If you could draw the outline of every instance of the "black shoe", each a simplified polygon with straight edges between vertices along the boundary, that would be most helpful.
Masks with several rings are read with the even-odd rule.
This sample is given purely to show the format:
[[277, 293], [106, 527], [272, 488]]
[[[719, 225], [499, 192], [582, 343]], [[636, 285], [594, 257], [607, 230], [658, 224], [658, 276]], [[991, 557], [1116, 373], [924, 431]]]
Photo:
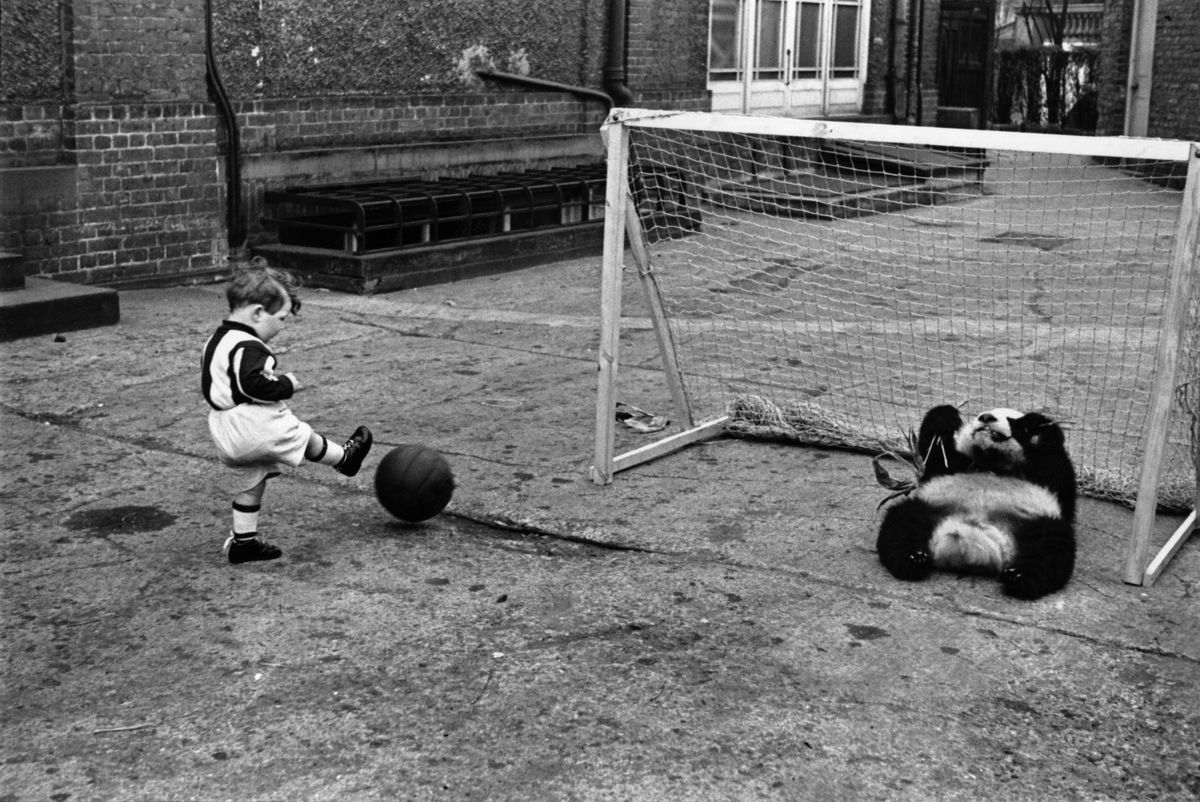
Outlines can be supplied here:
[[344, 455], [340, 463], [336, 466], [336, 470], [347, 476], [354, 476], [358, 473], [365, 458], [371, 449], [373, 441], [373, 436], [370, 430], [364, 426], [359, 426], [350, 438], [343, 445]]
[[229, 538], [225, 542], [223, 550], [232, 564], [238, 564], [246, 562], [271, 560], [279, 558], [282, 554], [281, 549], [256, 537], [246, 538], [237, 538], [231, 533]]

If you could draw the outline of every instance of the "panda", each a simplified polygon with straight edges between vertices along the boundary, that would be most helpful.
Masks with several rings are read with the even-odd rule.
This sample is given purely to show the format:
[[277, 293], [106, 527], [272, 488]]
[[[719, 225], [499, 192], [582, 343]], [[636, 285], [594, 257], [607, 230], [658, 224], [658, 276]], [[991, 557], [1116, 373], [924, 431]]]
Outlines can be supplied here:
[[1064, 588], [1073, 572], [1076, 551], [1074, 530], [1076, 478], [1060, 426], [1044, 415], [1001, 408], [988, 411], [965, 423], [956, 406], [942, 405], [928, 411], [919, 429], [917, 443], [925, 468], [914, 490], [887, 509], [878, 532], [877, 551], [882, 564], [895, 578], [911, 581], [924, 580], [936, 569], [998, 576], [1005, 594], [1022, 599], [1036, 599]]

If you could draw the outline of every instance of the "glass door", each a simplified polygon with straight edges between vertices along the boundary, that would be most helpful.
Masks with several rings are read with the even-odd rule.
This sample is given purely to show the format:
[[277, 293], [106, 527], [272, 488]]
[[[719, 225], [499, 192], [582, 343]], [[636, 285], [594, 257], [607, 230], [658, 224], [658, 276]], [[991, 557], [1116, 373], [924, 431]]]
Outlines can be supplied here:
[[793, 116], [825, 116], [860, 112], [865, 74], [868, 0], [710, 0], [709, 87], [713, 94], [713, 110]]

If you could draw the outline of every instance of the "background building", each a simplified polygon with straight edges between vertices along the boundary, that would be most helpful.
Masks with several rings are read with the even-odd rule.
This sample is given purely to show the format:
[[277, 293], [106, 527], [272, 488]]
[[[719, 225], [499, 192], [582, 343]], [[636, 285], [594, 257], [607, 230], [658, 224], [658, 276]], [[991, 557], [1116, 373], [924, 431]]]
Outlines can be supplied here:
[[[203, 280], [225, 269], [229, 256], [274, 235], [262, 225], [264, 191], [285, 187], [409, 176], [429, 179], [600, 162], [599, 131], [610, 98], [616, 105], [796, 115], [856, 117], [905, 124], [987, 125], [994, 110], [994, 55], [999, 30], [1021, 9], [997, 0], [285, 0], [0, 0], [0, 249], [20, 253], [29, 274], [111, 286]], [[1097, 131], [1188, 138], [1200, 137], [1200, 18], [1189, 9], [1194, 0], [1104, 0], [1100, 13], [1095, 79]], [[1145, 65], [1133, 105], [1126, 103], [1134, 28], [1154, 48], [1135, 48], [1135, 62]]]

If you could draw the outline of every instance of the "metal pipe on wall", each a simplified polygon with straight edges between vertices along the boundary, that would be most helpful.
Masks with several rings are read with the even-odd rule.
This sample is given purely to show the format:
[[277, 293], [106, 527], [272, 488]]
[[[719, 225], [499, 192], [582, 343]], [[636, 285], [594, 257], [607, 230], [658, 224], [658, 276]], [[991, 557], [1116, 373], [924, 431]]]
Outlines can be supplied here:
[[615, 105], [621, 107], [633, 105], [634, 96], [626, 84], [627, 79], [626, 62], [626, 42], [628, 29], [627, 20], [627, 0], [609, 0], [609, 17], [607, 58], [603, 76], [603, 86]]
[[917, 123], [913, 100], [914, 92], [914, 70], [916, 66], [916, 41], [918, 34], [914, 20], [916, 16], [916, 6], [919, 0], [908, 0], [905, 17], [906, 21], [905, 66], [905, 124], [913, 125]]
[[206, 77], [209, 91], [227, 128], [226, 169], [226, 218], [228, 243], [231, 254], [244, 248], [247, 237], [247, 228], [242, 209], [240, 150], [240, 131], [237, 117], [221, 79], [217, 65], [214, 48], [212, 0], [205, 0], [206, 62]]
[[542, 89], [569, 93], [586, 100], [593, 100], [603, 103], [608, 111], [614, 106], [614, 100], [609, 94], [591, 88], [579, 86], [522, 75], [492, 70], [477, 70], [475, 74], [481, 78], [517, 84], [536, 89]]
[[1129, 66], [1126, 87], [1124, 136], [1146, 136], [1148, 132], [1149, 110], [1158, 6], [1157, 0], [1134, 0], [1129, 56]]

